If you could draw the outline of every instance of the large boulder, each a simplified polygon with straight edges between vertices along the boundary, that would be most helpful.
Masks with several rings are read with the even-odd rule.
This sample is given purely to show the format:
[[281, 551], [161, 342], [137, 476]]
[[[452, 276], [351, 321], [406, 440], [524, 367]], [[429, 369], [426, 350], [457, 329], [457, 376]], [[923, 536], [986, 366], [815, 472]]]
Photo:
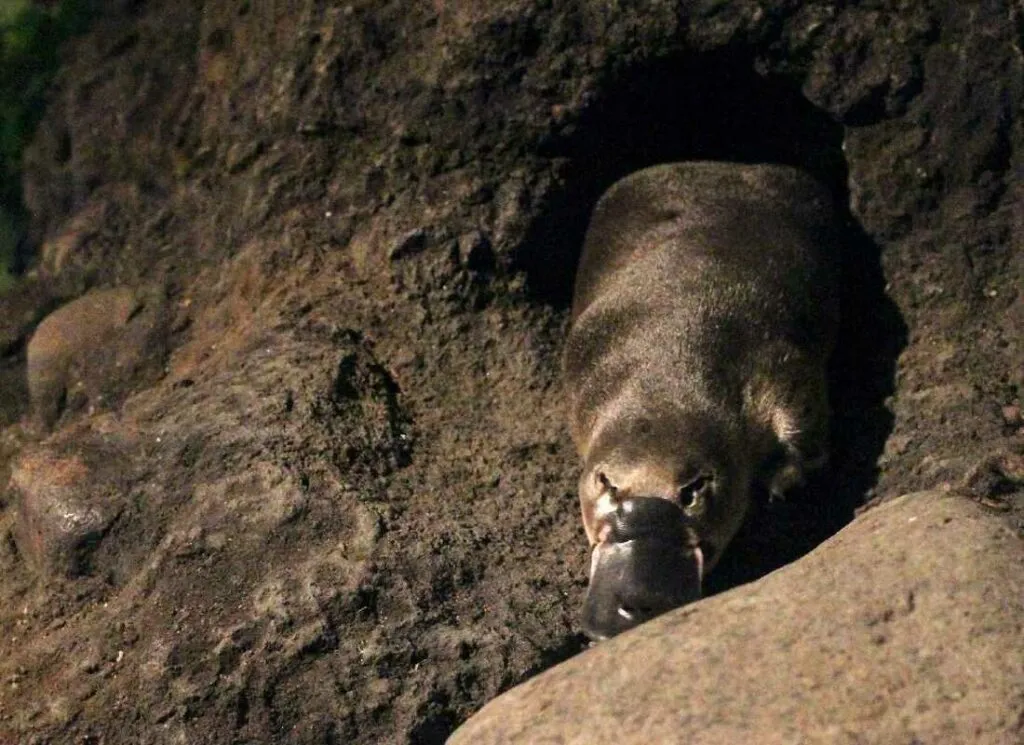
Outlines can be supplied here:
[[907, 495], [868, 512], [805, 558], [755, 583], [672, 612], [595, 648], [523, 684], [490, 703], [451, 737], [449, 745], [592, 743], [611, 736], [618, 745], [657, 743], [867, 743], [926, 742], [1019, 743], [1024, 733], [1024, 543], [999, 516], [966, 499], [934, 491]]

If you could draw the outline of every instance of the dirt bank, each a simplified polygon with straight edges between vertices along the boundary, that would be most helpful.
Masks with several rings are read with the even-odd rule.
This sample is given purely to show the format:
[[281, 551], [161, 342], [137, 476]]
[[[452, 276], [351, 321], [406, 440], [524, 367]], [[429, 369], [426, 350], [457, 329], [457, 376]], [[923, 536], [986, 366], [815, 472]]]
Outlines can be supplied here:
[[[1022, 14], [1014, 3], [913, 0], [898, 3], [666, 2], [632, 10], [603, 2], [370, 3], [111, 2], [91, 33], [69, 45], [49, 110], [26, 159], [25, 194], [41, 249], [38, 282], [0, 300], [1, 478], [14, 474], [0, 511], [0, 743], [437, 743], [493, 695], [581, 649], [577, 612], [585, 584], [585, 544], [575, 504], [576, 461], [565, 431], [557, 370], [573, 268], [588, 211], [607, 184], [639, 166], [685, 157], [801, 164], [831, 186], [846, 214], [844, 328], [833, 370], [835, 465], [822, 481], [782, 506], [766, 506], [717, 574], [717, 588], [757, 575], [802, 553], [843, 524], [865, 501], [960, 481], [976, 463], [1021, 441], [1024, 311]], [[10, 424], [27, 413], [22, 377], [26, 339], [43, 309], [96, 289], [127, 285], [167, 309], [151, 358], [116, 391], [73, 390], [51, 435]], [[1012, 477], [974, 478], [979, 495], [1024, 526]]]

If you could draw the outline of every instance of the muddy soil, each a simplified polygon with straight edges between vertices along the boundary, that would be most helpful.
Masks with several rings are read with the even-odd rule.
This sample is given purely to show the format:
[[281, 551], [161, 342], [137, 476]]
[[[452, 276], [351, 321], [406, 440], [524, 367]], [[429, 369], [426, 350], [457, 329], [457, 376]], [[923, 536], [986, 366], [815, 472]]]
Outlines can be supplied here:
[[[585, 586], [586, 546], [575, 503], [576, 460], [565, 428], [558, 368], [574, 265], [590, 208], [611, 181], [646, 164], [692, 158], [785, 162], [808, 169], [832, 188], [845, 223], [843, 328], [832, 370], [834, 453], [830, 471], [784, 504], [761, 502], [712, 581], [716, 591], [756, 577], [804, 553], [872, 502], [925, 487], [962, 488], [1024, 528], [1018, 464], [1024, 372], [1024, 158], [1022, 44], [1024, 14], [1014, 2], [664, 2], [633, 8], [601, 2], [287, 2], [109, 0], [92, 32], [68, 45], [46, 117], [25, 160], [25, 192], [40, 253], [31, 280], [0, 300], [0, 480], [9, 482], [0, 509], [0, 743], [439, 743], [488, 698], [582, 649], [577, 612]], [[146, 370], [101, 398], [70, 397], [49, 432], [33, 421], [24, 380], [25, 343], [43, 312], [91, 290], [124, 285], [161, 298], [167, 321]], [[25, 531], [58, 507], [99, 517], [87, 536]]]

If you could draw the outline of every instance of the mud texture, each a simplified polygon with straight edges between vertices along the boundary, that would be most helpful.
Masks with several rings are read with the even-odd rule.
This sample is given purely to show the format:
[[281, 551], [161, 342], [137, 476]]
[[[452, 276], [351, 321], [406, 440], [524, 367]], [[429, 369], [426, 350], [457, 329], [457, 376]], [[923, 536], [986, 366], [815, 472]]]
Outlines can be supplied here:
[[[845, 219], [843, 327], [832, 369], [835, 455], [829, 472], [790, 502], [762, 505], [714, 575], [717, 590], [753, 578], [799, 556], [844, 525], [861, 506], [922, 488], [962, 489], [1021, 531], [1020, 412], [1024, 373], [1024, 147], [1021, 7], [1014, 2], [648, 2], [485, 0], [479, 2], [107, 1], [92, 32], [68, 45], [47, 114], [25, 159], [25, 193], [40, 254], [31, 279], [0, 305], [0, 598], [0, 743], [438, 743], [494, 695], [582, 649], [577, 611], [585, 588], [585, 552], [558, 370], [573, 271], [588, 213], [604, 187], [637, 167], [689, 157], [781, 162], [804, 166], [832, 188]], [[117, 286], [157, 300], [165, 310], [150, 360], [84, 405], [60, 408], [51, 428], [31, 427], [24, 359], [31, 332], [47, 311], [90, 292]], [[98, 346], [100, 359], [117, 359], [116, 334]]]

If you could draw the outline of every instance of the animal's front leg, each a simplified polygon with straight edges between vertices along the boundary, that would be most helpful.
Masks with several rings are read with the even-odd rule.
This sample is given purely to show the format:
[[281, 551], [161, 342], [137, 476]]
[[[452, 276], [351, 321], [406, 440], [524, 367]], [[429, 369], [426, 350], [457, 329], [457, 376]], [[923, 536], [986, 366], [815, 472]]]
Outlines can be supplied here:
[[794, 396], [794, 390], [786, 391], [787, 395], [777, 397], [778, 404], [771, 413], [771, 426], [776, 442], [776, 446], [763, 475], [763, 482], [772, 500], [782, 499], [790, 491], [802, 485], [807, 475], [825, 466], [828, 461], [828, 423], [829, 413], [825, 379], [823, 374], [814, 375], [815, 385], [798, 388], [799, 393]]

